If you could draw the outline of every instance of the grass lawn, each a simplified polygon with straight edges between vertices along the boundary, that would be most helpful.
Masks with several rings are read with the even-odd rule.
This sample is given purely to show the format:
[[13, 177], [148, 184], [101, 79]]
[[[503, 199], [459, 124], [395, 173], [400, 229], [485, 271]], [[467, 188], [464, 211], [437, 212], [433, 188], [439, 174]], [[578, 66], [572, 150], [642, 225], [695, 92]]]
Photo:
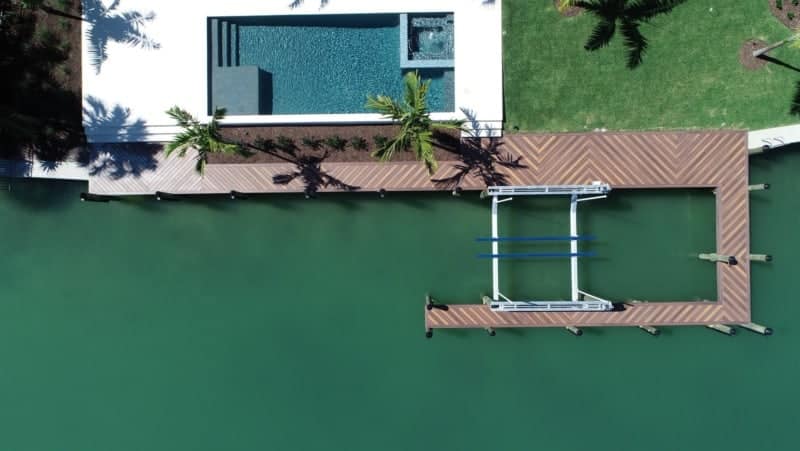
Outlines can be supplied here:
[[[800, 71], [771, 64], [756, 71], [745, 70], [739, 63], [738, 52], [745, 39], [758, 38], [771, 42], [788, 36], [791, 32], [770, 14], [767, 0], [732, 1], [728, 0], [691, 0], [640, 28], [650, 44], [642, 65], [634, 70], [626, 69], [621, 35], [615, 36], [610, 47], [591, 53], [582, 48], [596, 21], [592, 15], [585, 13], [573, 18], [564, 18], [554, 9], [552, 1], [504, 0], [504, 78], [506, 127], [526, 131], [581, 131], [599, 128], [626, 130], [707, 128], [740, 128], [755, 129], [788, 124], [800, 121], [789, 113], [796, 83], [800, 80]], [[770, 54], [791, 66], [800, 66], [800, 49], [782, 48]]]

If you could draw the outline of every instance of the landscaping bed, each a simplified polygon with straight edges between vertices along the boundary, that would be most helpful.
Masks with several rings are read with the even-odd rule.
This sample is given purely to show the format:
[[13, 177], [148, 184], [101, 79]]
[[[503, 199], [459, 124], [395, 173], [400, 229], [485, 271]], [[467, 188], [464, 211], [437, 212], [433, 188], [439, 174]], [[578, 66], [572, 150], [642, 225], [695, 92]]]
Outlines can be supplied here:
[[[274, 126], [228, 127], [221, 128], [221, 135], [229, 141], [255, 143], [259, 138], [269, 140], [276, 147], [295, 146], [297, 154], [322, 156], [325, 152], [329, 153], [324, 162], [374, 162], [378, 160], [370, 154], [377, 148], [376, 141], [388, 139], [397, 133], [398, 127], [394, 125], [365, 125], [325, 126], [306, 125], [302, 126]], [[254, 152], [249, 156], [226, 154], [210, 154], [208, 164], [246, 164], [284, 162], [275, 156], [264, 152]], [[434, 152], [438, 161], [455, 160], [457, 155], [440, 147]], [[414, 153], [410, 151], [396, 152], [391, 161], [416, 161]], [[313, 148], [318, 142], [319, 148]]]

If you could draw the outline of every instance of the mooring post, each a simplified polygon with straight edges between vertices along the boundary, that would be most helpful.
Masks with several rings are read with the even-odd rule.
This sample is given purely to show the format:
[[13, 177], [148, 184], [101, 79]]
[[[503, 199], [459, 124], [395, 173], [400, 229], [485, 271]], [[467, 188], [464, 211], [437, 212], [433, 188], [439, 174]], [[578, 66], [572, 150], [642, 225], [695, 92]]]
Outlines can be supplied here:
[[383, 188], [382, 188], [378, 190], [379, 197], [381, 198], [385, 198], [386, 192], [387, 191]]
[[711, 329], [726, 335], [731, 336], [736, 335], [736, 330], [732, 327], [722, 324], [710, 324], [705, 326], [710, 329]]
[[735, 256], [725, 255], [714, 253], [702, 253], [697, 256], [702, 260], [707, 260], [705, 261], [724, 263], [732, 266], [737, 265], [737, 261]]
[[757, 184], [749, 185], [748, 188], [749, 192], [750, 191], [769, 190], [771, 185], [764, 183], [761, 184]]
[[655, 327], [646, 325], [640, 325], [637, 327], [644, 331], [653, 336], [657, 336], [660, 335], [660, 330]]
[[762, 335], [769, 336], [773, 334], [773, 329], [765, 326], [750, 322], [751, 323], [747, 323], [739, 324], [739, 326], [743, 328]]
[[229, 193], [231, 201], [232, 200], [246, 200], [248, 196], [243, 193], [233, 190]]
[[180, 198], [176, 195], [164, 192], [159, 191], [155, 191], [155, 196], [156, 200], [160, 201], [165, 200], [176, 201]]
[[451, 193], [453, 197], [460, 197], [462, 192], [462, 188], [459, 186], [458, 186], [454, 188]]
[[113, 196], [100, 195], [89, 193], [82, 192], [79, 197], [81, 202], [108, 202], [112, 200], [116, 200], [117, 198]]
[[489, 327], [485, 328], [486, 331], [489, 336], [495, 336], [496, 334], [495, 329], [491, 327]]
[[771, 148], [771, 146], [764, 144], [762, 146], [748, 150], [748, 154], [751, 155], [755, 155], [764, 153], [768, 152]]
[[426, 295], [426, 309], [430, 311], [430, 310], [435, 309], [446, 311], [450, 310], [449, 309], [448, 305], [443, 304], [439, 304], [435, 303], [434, 299], [432, 298], [428, 295]]
[[750, 256], [749, 257], [751, 261], [762, 262], [771, 262], [773, 257], [769, 254], [750, 254]]
[[566, 326], [565, 329], [569, 332], [575, 336], [582, 336], [583, 332], [581, 329], [575, 326]]

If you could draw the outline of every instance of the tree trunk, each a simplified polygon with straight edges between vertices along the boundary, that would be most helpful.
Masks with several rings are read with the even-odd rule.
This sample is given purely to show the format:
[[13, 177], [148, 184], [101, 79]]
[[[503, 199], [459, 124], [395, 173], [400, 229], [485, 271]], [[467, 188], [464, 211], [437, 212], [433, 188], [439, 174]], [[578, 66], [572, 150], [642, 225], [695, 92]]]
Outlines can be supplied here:
[[800, 39], [800, 32], [787, 38], [757, 50], [753, 51], [753, 57], [757, 58], [769, 52], [770, 51], [775, 49], [795, 40]]

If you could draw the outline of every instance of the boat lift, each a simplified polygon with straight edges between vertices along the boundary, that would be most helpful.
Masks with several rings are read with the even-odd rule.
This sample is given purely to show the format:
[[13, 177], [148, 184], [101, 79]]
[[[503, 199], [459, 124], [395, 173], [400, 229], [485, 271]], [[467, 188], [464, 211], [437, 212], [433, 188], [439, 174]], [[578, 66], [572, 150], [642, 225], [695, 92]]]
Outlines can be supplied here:
[[[578, 235], [577, 226], [577, 207], [579, 202], [605, 198], [611, 190], [610, 185], [597, 182], [587, 185], [504, 186], [491, 186], [483, 193], [492, 198], [491, 221], [491, 237], [477, 240], [491, 242], [491, 254], [482, 254], [478, 257], [492, 258], [492, 275], [493, 287], [491, 299], [485, 299], [492, 311], [507, 312], [611, 311], [614, 307], [610, 301], [589, 294], [579, 289], [578, 259], [582, 256], [589, 256], [594, 254], [579, 251], [578, 246], [579, 241], [590, 240], [595, 237]], [[566, 257], [570, 258], [571, 290], [571, 300], [511, 300], [500, 292], [499, 259], [514, 257]], [[498, 205], [513, 200], [513, 197], [499, 197], [515, 195], [523, 196], [536, 195], [570, 195], [570, 234], [565, 237], [500, 237], [498, 230]], [[570, 241], [570, 253], [536, 253], [504, 254], [499, 252], [499, 243], [508, 241]]]

